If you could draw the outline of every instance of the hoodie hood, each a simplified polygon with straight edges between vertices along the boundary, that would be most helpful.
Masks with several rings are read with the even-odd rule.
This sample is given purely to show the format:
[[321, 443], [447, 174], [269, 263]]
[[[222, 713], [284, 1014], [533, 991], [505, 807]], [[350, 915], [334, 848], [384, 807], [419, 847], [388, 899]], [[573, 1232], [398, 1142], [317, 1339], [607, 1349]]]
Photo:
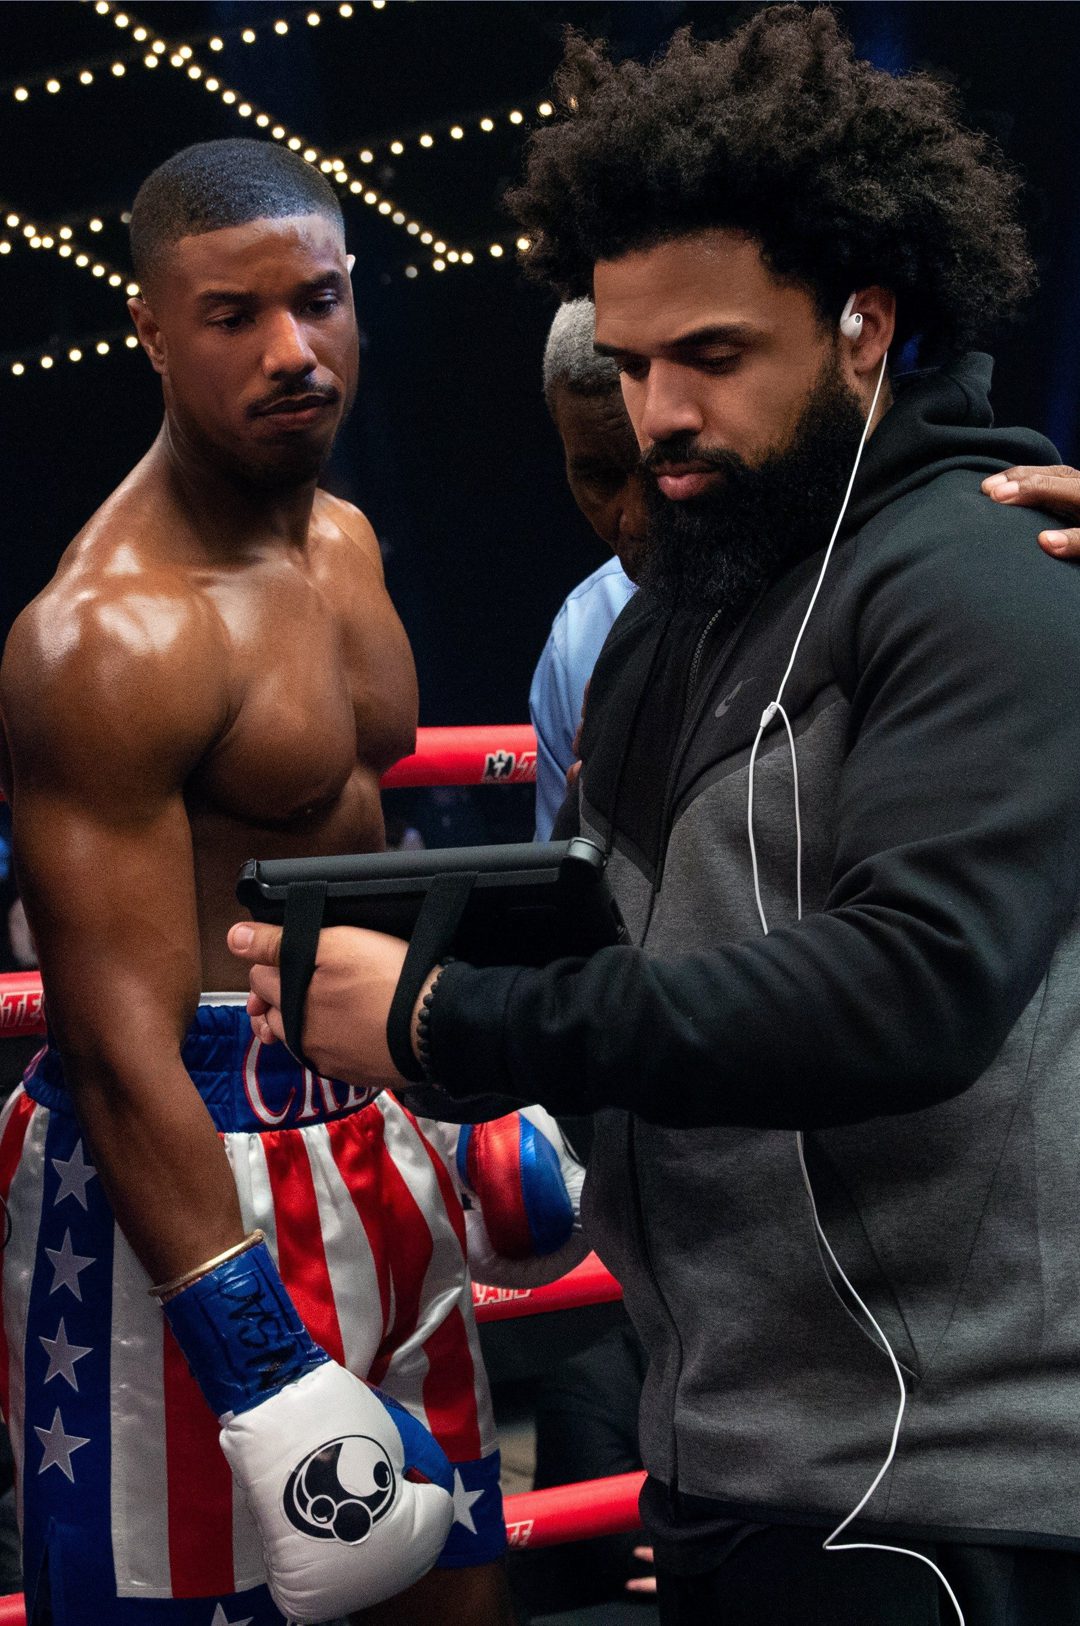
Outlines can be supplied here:
[[1016, 464], [1060, 463], [1060, 454], [1047, 438], [1027, 428], [995, 427], [989, 395], [994, 359], [983, 352], [966, 352], [942, 367], [901, 375], [893, 381], [894, 403], [868, 441], [843, 529], [845, 536], [858, 530], [888, 504], [952, 469], [967, 469], [985, 476]]

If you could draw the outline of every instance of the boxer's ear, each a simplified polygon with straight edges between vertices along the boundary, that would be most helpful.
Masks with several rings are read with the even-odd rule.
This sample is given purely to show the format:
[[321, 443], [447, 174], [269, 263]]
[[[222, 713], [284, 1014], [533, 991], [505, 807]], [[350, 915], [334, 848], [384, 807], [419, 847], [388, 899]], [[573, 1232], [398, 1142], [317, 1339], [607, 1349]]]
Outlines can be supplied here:
[[347, 254], [346, 259], [347, 268], [350, 274], [351, 274], [355, 264], [355, 255], [351, 254]]
[[165, 351], [160, 327], [150, 307], [141, 294], [128, 300], [127, 307], [135, 328], [140, 344], [147, 354], [155, 371], [161, 374], [165, 368]]

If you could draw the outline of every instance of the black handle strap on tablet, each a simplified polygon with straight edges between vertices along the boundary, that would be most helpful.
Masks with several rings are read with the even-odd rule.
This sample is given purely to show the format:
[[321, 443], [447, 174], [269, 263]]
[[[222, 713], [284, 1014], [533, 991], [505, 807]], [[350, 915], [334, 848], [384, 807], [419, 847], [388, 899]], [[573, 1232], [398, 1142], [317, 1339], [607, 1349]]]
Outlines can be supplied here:
[[423, 1082], [426, 1074], [413, 1053], [411, 1029], [412, 1014], [423, 983], [434, 966], [449, 953], [477, 877], [476, 871], [438, 875], [432, 880], [417, 918], [387, 1020], [387, 1044], [394, 1066], [406, 1080], [415, 1083]]
[[325, 880], [290, 883], [286, 890], [280, 955], [281, 1009], [286, 1045], [297, 1060], [313, 1072], [319, 1072], [305, 1057], [302, 1048], [302, 1029], [307, 992], [316, 964], [319, 936], [322, 927], [327, 887]]

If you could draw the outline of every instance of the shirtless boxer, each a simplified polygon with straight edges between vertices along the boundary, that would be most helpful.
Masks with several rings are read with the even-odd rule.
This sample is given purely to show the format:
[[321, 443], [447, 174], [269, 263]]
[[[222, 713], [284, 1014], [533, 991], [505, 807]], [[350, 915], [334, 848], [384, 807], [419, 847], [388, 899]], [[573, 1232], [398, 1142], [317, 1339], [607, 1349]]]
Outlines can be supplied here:
[[443, 1164], [397, 1102], [311, 1076], [280, 1047], [261, 1055], [243, 1010], [244, 975], [224, 946], [243, 859], [381, 848], [380, 773], [412, 748], [418, 703], [410, 649], [384, 588], [378, 544], [364, 516], [316, 484], [356, 390], [358, 345], [340, 207], [321, 175], [286, 150], [248, 140], [190, 147], [153, 172], [134, 203], [131, 245], [142, 293], [129, 306], [142, 345], [163, 382], [165, 423], [149, 452], [73, 541], [51, 583], [18, 619], [7, 646], [0, 686], [21, 887], [39, 948], [51, 1038], [0, 1125], [0, 1185], [12, 1231], [3, 1262], [2, 1390], [20, 1471], [28, 1617], [80, 1625], [273, 1626], [349, 1613], [355, 1621], [507, 1622], [494, 1432], [462, 1258], [462, 1217]]

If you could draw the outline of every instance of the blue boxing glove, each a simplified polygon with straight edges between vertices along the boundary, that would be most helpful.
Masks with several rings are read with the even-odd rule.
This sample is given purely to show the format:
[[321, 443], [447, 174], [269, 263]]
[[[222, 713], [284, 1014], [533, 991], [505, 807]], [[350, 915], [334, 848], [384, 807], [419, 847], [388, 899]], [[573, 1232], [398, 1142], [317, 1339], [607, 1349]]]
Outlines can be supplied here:
[[466, 1208], [466, 1234], [470, 1272], [477, 1282], [504, 1287], [534, 1287], [559, 1278], [581, 1261], [589, 1250], [580, 1228], [580, 1203], [585, 1171], [568, 1146], [553, 1116], [540, 1106], [529, 1106], [509, 1115], [478, 1125], [453, 1126], [424, 1123], [425, 1133], [442, 1148]]
[[260, 1530], [273, 1601], [292, 1622], [319, 1622], [370, 1606], [407, 1588], [434, 1565], [449, 1532], [453, 1515], [451, 1466], [432, 1436], [409, 1413], [330, 1359], [304, 1329], [263, 1240], [226, 1260], [167, 1300], [163, 1310], [203, 1394], [222, 1422], [221, 1446]]

